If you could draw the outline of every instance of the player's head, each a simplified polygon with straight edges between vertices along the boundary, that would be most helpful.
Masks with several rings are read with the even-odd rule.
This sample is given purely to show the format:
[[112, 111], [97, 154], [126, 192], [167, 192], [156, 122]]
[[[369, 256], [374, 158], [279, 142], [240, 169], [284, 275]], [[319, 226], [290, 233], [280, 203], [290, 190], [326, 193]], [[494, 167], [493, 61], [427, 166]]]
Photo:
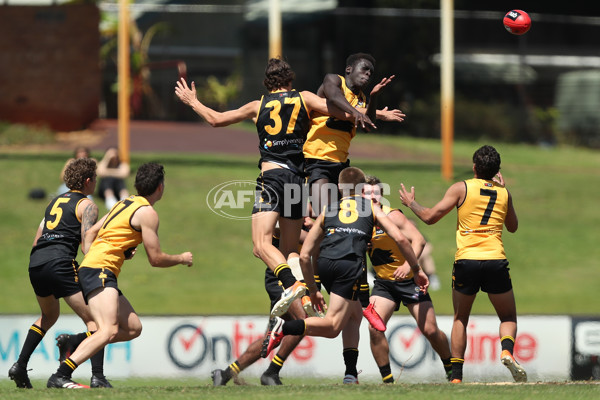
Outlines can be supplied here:
[[354, 195], [358, 189], [361, 190], [366, 181], [366, 177], [364, 173], [361, 169], [354, 167], [349, 167], [342, 170], [339, 175], [339, 186], [342, 191], [349, 190], [350, 195]]
[[374, 72], [375, 65], [375, 61], [374, 57], [366, 53], [356, 53], [349, 56], [346, 61], [345, 75], [346, 79], [352, 86], [356, 86], [361, 89], [367, 86]]
[[500, 170], [501, 159], [499, 154], [494, 147], [488, 145], [484, 145], [474, 152], [473, 157], [474, 170], [478, 179], [482, 179], [491, 180]]
[[162, 165], [155, 162], [150, 162], [142, 165], [138, 168], [134, 185], [139, 196], [148, 196], [153, 194], [158, 189], [160, 185], [164, 183], [164, 177], [165, 173], [164, 168]]
[[366, 177], [365, 184], [362, 190], [362, 196], [373, 201], [374, 203], [379, 204], [383, 193], [383, 190], [380, 179], [374, 176], [368, 175]]
[[290, 65], [285, 61], [280, 58], [272, 58], [268, 61], [265, 73], [264, 86], [271, 92], [286, 87], [292, 83], [295, 78], [295, 74]]
[[96, 176], [96, 164], [95, 160], [88, 158], [78, 158], [70, 161], [65, 170], [64, 177], [65, 185], [71, 190], [83, 191], [87, 179], [94, 183], [91, 192], [95, 188]]

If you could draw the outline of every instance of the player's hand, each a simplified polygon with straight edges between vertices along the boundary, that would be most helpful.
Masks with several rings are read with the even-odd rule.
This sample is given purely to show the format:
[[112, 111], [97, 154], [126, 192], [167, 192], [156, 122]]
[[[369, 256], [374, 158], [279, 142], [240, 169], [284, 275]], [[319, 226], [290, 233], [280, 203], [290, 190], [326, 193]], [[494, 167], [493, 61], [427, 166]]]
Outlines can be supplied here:
[[397, 109], [391, 110], [389, 110], [387, 106], [381, 110], [377, 110], [377, 119], [388, 122], [402, 122], [406, 116], [402, 111]]
[[409, 193], [405, 188], [405, 187], [403, 183], [401, 183], [401, 188], [399, 191], [400, 199], [405, 206], [410, 207], [410, 205], [414, 200], [415, 202], [415, 191], [414, 187], [411, 187], [411, 191]]
[[197, 95], [194, 81], [191, 82], [191, 90], [188, 86], [184, 78], [182, 78], [177, 82], [177, 86], [175, 88], [175, 93], [178, 98], [184, 103], [188, 105], [192, 105], [197, 99]]
[[505, 183], [502, 174], [499, 172], [491, 179], [495, 182], [502, 186], [505, 186]]
[[376, 125], [375, 125], [367, 115], [362, 113], [358, 111], [357, 110], [354, 114], [355, 120], [355, 127], [359, 127], [359, 126], [363, 129], [367, 131], [369, 131], [372, 129], [377, 129]]
[[124, 255], [126, 260], [129, 260], [133, 258], [137, 251], [137, 247], [133, 247], [124, 251]]
[[370, 94], [371, 97], [374, 96], [378, 95], [380, 91], [390, 83], [394, 79], [395, 75], [393, 75], [389, 77], [385, 77], [376, 85], [375, 85]]
[[324, 297], [320, 291], [310, 292], [311, 301], [315, 310], [319, 312], [325, 313], [327, 309], [327, 306]]
[[406, 262], [404, 264], [400, 266], [394, 271], [393, 275], [395, 279], [396, 280], [401, 281], [407, 278], [411, 271], [410, 265]]
[[415, 282], [419, 287], [422, 292], [426, 294], [429, 286], [429, 280], [427, 276], [422, 269], [421, 270], [420, 269], [416, 275], [415, 273], [414, 280]]
[[193, 256], [191, 252], [185, 252], [181, 254], [181, 255], [183, 259], [181, 263], [180, 264], [189, 266], [190, 268], [193, 264]]

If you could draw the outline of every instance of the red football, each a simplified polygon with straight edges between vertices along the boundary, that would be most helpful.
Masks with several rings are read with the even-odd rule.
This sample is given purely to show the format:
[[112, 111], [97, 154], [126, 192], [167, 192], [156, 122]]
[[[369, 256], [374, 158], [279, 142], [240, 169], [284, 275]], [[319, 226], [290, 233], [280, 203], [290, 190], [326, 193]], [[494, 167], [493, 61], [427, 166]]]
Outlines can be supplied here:
[[521, 10], [511, 10], [504, 16], [503, 21], [504, 26], [509, 33], [517, 35], [521, 35], [525, 33], [530, 29], [531, 25], [531, 20], [528, 14]]

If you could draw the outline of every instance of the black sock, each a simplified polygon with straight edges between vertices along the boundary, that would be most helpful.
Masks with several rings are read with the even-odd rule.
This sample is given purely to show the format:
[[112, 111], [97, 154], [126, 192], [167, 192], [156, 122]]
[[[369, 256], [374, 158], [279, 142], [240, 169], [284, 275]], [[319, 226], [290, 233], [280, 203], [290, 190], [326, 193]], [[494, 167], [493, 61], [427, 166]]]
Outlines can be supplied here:
[[379, 368], [383, 383], [394, 383], [394, 378], [392, 373], [390, 364], [389, 363], [385, 365], [380, 367]]
[[78, 363], [77, 365], [71, 358], [68, 358], [61, 362], [56, 374], [66, 377], [70, 379], [74, 370], [78, 367]]
[[238, 361], [236, 360], [227, 367], [224, 371], [222, 376], [224, 377], [225, 381], [225, 383], [231, 379], [234, 375], [238, 375], [241, 371], [242, 370], [239, 365]]
[[501, 346], [502, 350], [508, 350], [512, 356], [514, 349], [514, 338], [511, 336], [503, 336], [501, 339]]
[[305, 322], [304, 320], [293, 320], [291, 321], [287, 321], [283, 324], [282, 329], [282, 333], [285, 335], [304, 335], [305, 329], [306, 329]]
[[31, 356], [34, 351], [39, 344], [47, 332], [41, 328], [33, 323], [28, 332], [20, 354], [18, 358], [17, 363], [21, 366], [26, 367]]
[[447, 358], [445, 359], [441, 359], [446, 375], [447, 380], [451, 380], [452, 373], [452, 369], [451, 358]]
[[462, 380], [463, 376], [463, 371], [464, 359], [458, 358], [451, 358], [452, 372], [452, 379], [458, 379]]
[[101, 349], [95, 354], [90, 358], [92, 373], [92, 375], [103, 377], [104, 375], [103, 371], [104, 355], [104, 347]]
[[343, 354], [344, 362], [346, 366], [345, 375], [351, 375], [357, 377], [358, 374], [356, 366], [357, 366], [358, 354], [359, 352], [357, 348], [343, 348]]
[[284, 288], [286, 289], [293, 285], [297, 281], [292, 273], [290, 268], [287, 263], [282, 263], [275, 268], [274, 272], [276, 276], [281, 282]]
[[283, 357], [278, 354], [273, 357], [273, 358], [269, 366], [265, 372], [265, 374], [274, 375], [278, 375], [287, 357]]
[[95, 331], [94, 332], [86, 331], [87, 332], [82, 332], [75, 335], [71, 335], [69, 338], [69, 342], [73, 347], [73, 349], [76, 349], [84, 340], [93, 335]]

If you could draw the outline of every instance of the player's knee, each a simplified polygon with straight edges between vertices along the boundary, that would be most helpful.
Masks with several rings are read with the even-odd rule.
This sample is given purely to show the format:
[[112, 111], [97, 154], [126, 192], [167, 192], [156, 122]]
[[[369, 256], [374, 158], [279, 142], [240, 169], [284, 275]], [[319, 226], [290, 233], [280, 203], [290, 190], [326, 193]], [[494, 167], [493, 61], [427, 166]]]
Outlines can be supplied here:
[[142, 331], [142, 326], [140, 325], [141, 326], [137, 327], [136, 328], [131, 330], [130, 333], [131, 339], [132, 339], [136, 338], [140, 336]]
[[118, 335], [119, 329], [118, 325], [111, 325], [111, 326], [100, 329], [93, 335], [95, 335], [101, 336], [106, 345], [107, 344], [113, 342], [114, 338]]
[[435, 337], [438, 332], [438, 330], [437, 326], [433, 325], [425, 325], [424, 327], [420, 328], [420, 329], [422, 333], [427, 339], [431, 339]]

